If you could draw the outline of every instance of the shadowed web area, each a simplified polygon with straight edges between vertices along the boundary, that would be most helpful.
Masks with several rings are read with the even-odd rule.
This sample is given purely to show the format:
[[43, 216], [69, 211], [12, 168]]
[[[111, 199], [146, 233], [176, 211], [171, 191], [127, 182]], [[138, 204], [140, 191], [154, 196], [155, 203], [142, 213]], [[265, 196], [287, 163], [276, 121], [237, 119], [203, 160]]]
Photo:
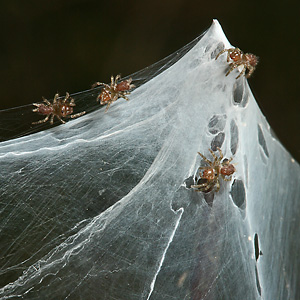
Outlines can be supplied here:
[[[252, 94], [245, 77], [236, 78], [239, 73], [237, 69], [225, 76], [229, 67], [225, 54], [215, 60], [216, 55], [225, 48], [231, 47], [216, 19], [209, 30], [182, 49], [158, 63], [132, 75], [135, 88], [127, 101], [120, 99], [111, 105], [107, 112], [95, 102], [101, 87], [72, 95], [76, 103], [76, 113], [86, 109], [88, 114], [53, 128], [44, 123], [33, 127], [30, 123], [44, 117], [32, 113], [32, 105], [0, 112], [1, 136], [9, 140], [0, 143], [0, 299], [195, 299], [299, 299], [299, 285], [300, 207], [299, 166], [272, 133]], [[220, 179], [220, 191], [204, 193], [191, 188], [199, 179], [199, 166], [204, 164], [197, 152], [204, 154], [209, 160], [213, 159], [208, 149], [216, 150], [221, 148], [225, 158], [232, 157], [236, 170], [230, 182]]]

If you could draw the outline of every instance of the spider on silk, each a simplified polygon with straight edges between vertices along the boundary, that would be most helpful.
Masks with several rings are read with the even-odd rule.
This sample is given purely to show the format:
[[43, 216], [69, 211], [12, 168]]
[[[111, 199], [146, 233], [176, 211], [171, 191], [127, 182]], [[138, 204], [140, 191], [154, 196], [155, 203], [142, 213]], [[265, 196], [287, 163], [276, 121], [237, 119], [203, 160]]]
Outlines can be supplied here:
[[127, 96], [131, 93], [128, 91], [135, 87], [135, 85], [131, 84], [132, 80], [132, 78], [118, 82], [121, 77], [121, 75], [120, 74], [115, 77], [111, 76], [111, 81], [110, 85], [104, 83], [98, 82], [92, 85], [92, 88], [102, 85], [104, 86], [101, 92], [97, 97], [97, 101], [100, 101], [100, 104], [103, 105], [107, 104], [107, 106], [105, 111], [106, 113], [109, 108], [109, 106], [119, 98], [123, 98], [128, 101], [129, 100]]
[[46, 115], [46, 117], [39, 121], [31, 123], [34, 124], [38, 124], [47, 122], [50, 117], [50, 124], [53, 124], [54, 118], [55, 117], [56, 117], [62, 122], [60, 123], [65, 123], [65, 122], [62, 118], [66, 117], [75, 118], [79, 117], [85, 114], [85, 111], [72, 115], [73, 111], [73, 107], [76, 105], [73, 98], [72, 99], [67, 91], [65, 98], [63, 99], [58, 99], [59, 97], [59, 93], [55, 94], [54, 98], [52, 103], [43, 97], [43, 101], [47, 104], [41, 103], [34, 103], [32, 104], [38, 108], [33, 109], [33, 112], [36, 112], [43, 115]]
[[200, 192], [209, 192], [215, 189], [215, 192], [218, 192], [220, 188], [220, 184], [219, 180], [221, 176], [221, 178], [226, 181], [231, 181], [232, 175], [235, 171], [234, 165], [230, 163], [233, 159], [233, 158], [228, 159], [226, 158], [223, 159], [223, 154], [220, 148], [217, 147], [220, 155], [218, 158], [215, 153], [210, 149], [209, 150], [215, 160], [213, 161], [208, 160], [204, 155], [199, 152], [198, 153], [209, 166], [203, 166], [199, 167], [200, 171], [199, 173], [200, 179], [198, 180], [196, 185], [192, 185], [191, 187]]
[[243, 68], [239, 75], [235, 78], [237, 79], [244, 74], [247, 79], [251, 76], [255, 69], [259, 58], [253, 54], [249, 53], [244, 54], [239, 48], [231, 48], [229, 49], [225, 49], [220, 52], [216, 57], [215, 59], [217, 60], [219, 56], [223, 54], [225, 52], [227, 52], [227, 62], [229, 62], [231, 58], [233, 62], [229, 64], [230, 68], [226, 74], [226, 76], [228, 76], [230, 72], [239, 67], [239, 66], [243, 66]]

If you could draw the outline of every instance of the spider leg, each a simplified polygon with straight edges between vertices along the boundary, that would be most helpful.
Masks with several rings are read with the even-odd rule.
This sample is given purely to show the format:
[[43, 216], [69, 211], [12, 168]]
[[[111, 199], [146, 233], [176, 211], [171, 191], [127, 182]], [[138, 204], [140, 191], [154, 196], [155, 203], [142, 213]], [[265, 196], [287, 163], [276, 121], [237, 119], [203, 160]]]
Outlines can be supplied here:
[[53, 104], [55, 104], [56, 103], [59, 96], [59, 95], [60, 94], [56, 93], [53, 100]]
[[214, 180], [212, 180], [212, 181], [208, 183], [207, 188], [206, 186], [205, 191], [207, 191], [211, 189], [212, 190], [214, 189], [212, 188], [216, 185], [216, 181]]
[[249, 70], [248, 75], [247, 73], [246, 78], [249, 78], [252, 74], [254, 72], [255, 68], [251, 66], [248, 67]]
[[197, 169], [211, 169], [211, 166], [201, 166]]
[[83, 112], [72, 115], [70, 115], [70, 118], [76, 118], [81, 116], [85, 114], [86, 113], [84, 110]]
[[231, 49], [228, 49], [227, 52], [227, 61], [228, 63], [230, 61], [230, 57], [231, 53], [235, 50]]
[[246, 66], [245, 64], [243, 68], [243, 69], [240, 73], [236, 78], [237, 79], [243, 75], [244, 75], [247, 67]]
[[76, 106], [76, 105], [73, 98], [70, 98], [71, 100], [68, 105], [70, 106], [74, 106], [72, 107]]
[[108, 101], [107, 104], [105, 111], [105, 114], [107, 112], [110, 106], [113, 101]]
[[122, 95], [122, 99], [123, 98], [127, 101], [129, 101], [128, 97], [127, 97], [124, 95]]
[[118, 74], [115, 79], [115, 84], [116, 86], [118, 81], [121, 77], [121, 74]]
[[235, 63], [231, 63], [230, 66], [230, 67], [227, 73], [226, 74], [227, 77], [230, 73], [232, 71], [239, 66], [239, 65]]
[[225, 52], [229, 50], [224, 49], [220, 52], [219, 52], [215, 59], [216, 60], [217, 60], [219, 56], [223, 54]]
[[195, 185], [191, 185], [192, 188], [199, 188], [204, 187], [208, 185], [208, 183], [202, 183], [204, 184]]
[[130, 92], [126, 91], [121, 91], [123, 92], [119, 92], [120, 97], [124, 98], [125, 100], [129, 101], [128, 97], [125, 96], [130, 94]]
[[94, 88], [103, 84], [99, 82], [94, 82], [96, 83], [92, 84], [91, 88]]
[[103, 86], [104, 84], [105, 88], [109, 90], [110, 92], [112, 89], [113, 88], [109, 85], [104, 83]]
[[211, 166], [213, 166], [213, 163], [209, 160], [202, 154], [199, 152], [197, 153]]
[[[51, 106], [52, 105], [46, 98], [42, 97], [43, 101], [48, 105]], [[35, 105], [35, 104], [34, 103], [34, 105]], [[40, 103], [40, 105], [41, 105], [41, 104]]]
[[129, 85], [129, 89], [131, 89], [135, 87], [135, 86], [136, 85], [132, 84], [131, 83], [133, 79], [131, 78], [130, 77], [127, 81]]
[[95, 88], [95, 87], [103, 85], [106, 86], [107, 84], [101, 82], [98, 82], [94, 83], [91, 87], [91, 88]]
[[[56, 115], [55, 115], [64, 125], [66, 123], [60, 116]], [[51, 119], [50, 123], [53, 124], [54, 114], [53, 117]], [[51, 121], [52, 121], [52, 122], [51, 123]]]
[[33, 122], [31, 123], [33, 124], [38, 124], [42, 123], [47, 122], [50, 116], [50, 114], [46, 116], [45, 119], [39, 120], [41, 121]]
[[218, 192], [220, 188], [220, 184], [218, 178], [215, 183], [215, 188], [216, 186], [215, 192]]
[[226, 176], [222, 174], [221, 175], [224, 181], [231, 181], [232, 177], [231, 175], [227, 178], [228, 177], [224, 177]]
[[114, 88], [115, 88], [116, 85], [116, 81], [115, 81], [113, 76], [111, 76], [111, 87]]
[[63, 101], [63, 103], [67, 103], [66, 102], [70, 96], [68, 92], [66, 92], [66, 95]]
[[219, 164], [220, 162], [220, 158], [218, 158], [214, 152], [210, 149], [208, 149], [211, 154], [212, 155], [214, 159], [213, 166], [215, 166]]
[[228, 159], [227, 163], [229, 163], [233, 160], [232, 156], [230, 159]]
[[31, 103], [35, 106], [36, 106], [38, 107], [32, 110], [34, 112], [38, 112], [39, 109], [38, 109], [41, 105], [45, 105], [43, 104], [35, 103]]
[[220, 187], [219, 182], [218, 180], [211, 180], [210, 182], [200, 185], [198, 186], [200, 186], [198, 191], [204, 191], [202, 192], [208, 191], [212, 191], [216, 186], [216, 192], [218, 192]]
[[107, 104], [109, 101], [105, 101], [101, 98], [103, 97], [99, 97], [99, 100], [96, 101], [99, 101], [100, 99], [100, 104], [103, 105]]
[[197, 192], [205, 191], [209, 189], [209, 184], [207, 183], [202, 183], [204, 184], [196, 185], [191, 185], [192, 188], [196, 189]]
[[214, 152], [210, 149], [209, 150], [213, 157], [214, 158], [214, 162], [217, 161], [218, 161], [218, 159]]
[[53, 124], [54, 117], [53, 113], [50, 120], [50, 124]]
[[217, 149], [218, 150], [220, 154], [219, 160], [220, 162], [223, 158], [223, 154], [222, 151], [218, 146]]

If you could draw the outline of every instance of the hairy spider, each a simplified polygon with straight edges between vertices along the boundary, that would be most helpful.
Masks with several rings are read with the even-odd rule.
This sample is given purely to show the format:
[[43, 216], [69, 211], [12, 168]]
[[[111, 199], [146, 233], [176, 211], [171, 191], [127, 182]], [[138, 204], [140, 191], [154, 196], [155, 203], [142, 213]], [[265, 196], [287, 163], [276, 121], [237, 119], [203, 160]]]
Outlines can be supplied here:
[[[227, 73], [226, 72], [226, 76], [233, 70], [238, 67], [242, 65], [243, 69], [240, 73], [236, 78], [237, 79], [244, 74], [246, 78], [248, 78], [251, 76], [255, 69], [257, 64], [258, 64], [258, 57], [253, 54], [249, 53], [244, 54], [239, 48], [231, 48], [229, 49], [225, 49], [220, 52], [216, 57], [217, 60], [219, 56], [225, 52], [227, 52], [227, 61], [228, 63], [230, 59], [232, 59], [233, 63], [230, 63], [230, 67]], [[246, 75], [245, 75], [246, 71], [248, 71]]]
[[223, 154], [220, 148], [218, 146], [217, 148], [220, 154], [220, 157], [217, 157], [214, 152], [210, 148], [209, 150], [215, 160], [213, 162], [207, 159], [204, 155], [199, 152], [198, 153], [204, 160], [209, 166], [198, 167], [202, 170], [204, 170], [199, 172], [200, 180], [197, 181], [198, 185], [192, 185], [191, 187], [196, 189], [196, 191], [209, 192], [215, 189], [216, 192], [218, 192], [220, 188], [219, 178], [220, 176], [226, 181], [230, 181], [232, 177], [231, 175], [235, 172], [235, 168], [233, 164], [230, 164], [233, 158], [228, 159], [226, 158], [223, 159]]
[[104, 87], [101, 92], [97, 97], [97, 101], [101, 100], [100, 101], [100, 104], [103, 105], [107, 104], [107, 106], [105, 111], [106, 113], [109, 107], [109, 106], [119, 98], [123, 98], [127, 100], [128, 101], [127, 95], [131, 94], [130, 93], [129, 90], [135, 87], [131, 82], [132, 82], [132, 78], [127, 79], [122, 81], [119, 84], [118, 81], [121, 77], [121, 75], [120, 74], [115, 77], [111, 76], [111, 84], [109, 85], [104, 83], [98, 82], [92, 85], [92, 88], [95, 88], [97, 86], [104, 85]]
[[38, 124], [42, 123], [47, 122], [50, 116], [51, 116], [50, 120], [50, 124], [53, 124], [54, 117], [57, 117], [62, 123], [66, 122], [61, 118], [64, 117], [76, 118], [85, 114], [85, 111], [72, 115], [73, 111], [73, 107], [75, 106], [74, 99], [70, 97], [69, 93], [67, 91], [65, 98], [63, 99], [58, 99], [59, 95], [58, 93], [54, 95], [53, 103], [51, 103], [46, 99], [42, 96], [43, 100], [46, 104], [40, 103], [34, 103], [32, 104], [38, 107], [34, 109], [33, 108], [33, 112], [36, 112], [43, 115], [46, 115], [45, 119], [39, 120], [41, 121], [34, 122], [31, 124]]

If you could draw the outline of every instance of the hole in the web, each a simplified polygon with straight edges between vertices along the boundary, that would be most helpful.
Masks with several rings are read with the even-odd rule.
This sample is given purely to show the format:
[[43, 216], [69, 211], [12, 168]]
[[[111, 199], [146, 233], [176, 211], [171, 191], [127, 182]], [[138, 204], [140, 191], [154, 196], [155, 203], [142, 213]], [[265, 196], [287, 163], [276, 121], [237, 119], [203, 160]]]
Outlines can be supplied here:
[[257, 266], [255, 264], [255, 269], [256, 283], [257, 290], [260, 296], [261, 296], [261, 287], [258, 274]]
[[[215, 188], [213, 187], [211, 187], [211, 188], [205, 191], [197, 191], [200, 192], [204, 197], [204, 199], [211, 208], [214, 200], [214, 192], [211, 191]], [[207, 183], [207, 180], [203, 178], [195, 176], [193, 184], [195, 185], [199, 185], [202, 184]], [[200, 170], [201, 169], [198, 169], [197, 174], [199, 174]]]
[[[200, 177], [200, 175], [201, 169], [198, 169], [195, 176], [191, 176], [189, 177], [184, 181], [186, 188], [192, 188], [192, 185], [200, 185], [204, 183], [207, 183], [207, 180]], [[204, 196], [204, 199], [209, 206], [212, 207], [213, 202], [214, 198], [214, 192], [210, 192], [213, 190], [213, 187], [206, 191], [202, 191], [195, 189], [195, 192], [200, 193]], [[204, 161], [205, 160], [202, 160], [201, 165], [202, 166]]]
[[258, 260], [259, 256], [259, 245], [257, 232], [254, 237], [254, 243], [255, 253], [255, 257], [256, 261]]
[[204, 51], [205, 53], [209, 52], [212, 46], [211, 44], [210, 44], [206, 46]]
[[211, 59], [215, 59], [218, 54], [224, 49], [224, 44], [220, 42], [216, 47], [216, 49], [212, 51], [211, 55]]
[[246, 205], [246, 196], [244, 184], [243, 180], [235, 179], [232, 184], [230, 193], [234, 203], [235, 203], [236, 206], [243, 210], [245, 209]]
[[258, 260], [259, 256], [263, 255], [262, 251], [259, 248], [259, 244], [258, 235], [259, 234], [255, 233], [254, 237], [254, 241], [255, 257], [256, 261]]
[[260, 125], [258, 125], [258, 139], [259, 143], [263, 150], [266, 156], [269, 157], [269, 154], [265, 138], [264, 139], [264, 135], [262, 129]]
[[238, 133], [238, 128], [234, 120], [232, 120], [230, 124], [230, 131], [231, 135], [230, 144], [231, 153], [234, 155], [236, 153], [239, 139]]
[[211, 142], [211, 149], [214, 151], [218, 150], [217, 149], [217, 147], [221, 148], [223, 144], [225, 137], [225, 133], [221, 132], [216, 136], [215, 136]]
[[[200, 185], [205, 184], [209, 181], [207, 179], [199, 177], [195, 177], [194, 185]], [[213, 187], [212, 185], [212, 187], [206, 190], [201, 190], [202, 193], [210, 193], [208, 192], [212, 191]], [[202, 170], [198, 169], [200, 170], [196, 173], [198, 174], [200, 174], [198, 173]]]
[[226, 121], [226, 115], [224, 114], [222, 115], [213, 115], [210, 119], [208, 125], [208, 131], [212, 134], [217, 134], [217, 133], [222, 131], [225, 127]]
[[248, 90], [249, 89], [245, 88], [245, 81], [243, 78], [239, 78], [236, 82], [233, 87], [233, 100], [234, 104], [239, 106], [244, 107], [247, 105], [249, 96]]
[[184, 183], [186, 187], [187, 188], [191, 188], [192, 185], [194, 185], [194, 176], [192, 176], [188, 177], [187, 179], [185, 179]]

